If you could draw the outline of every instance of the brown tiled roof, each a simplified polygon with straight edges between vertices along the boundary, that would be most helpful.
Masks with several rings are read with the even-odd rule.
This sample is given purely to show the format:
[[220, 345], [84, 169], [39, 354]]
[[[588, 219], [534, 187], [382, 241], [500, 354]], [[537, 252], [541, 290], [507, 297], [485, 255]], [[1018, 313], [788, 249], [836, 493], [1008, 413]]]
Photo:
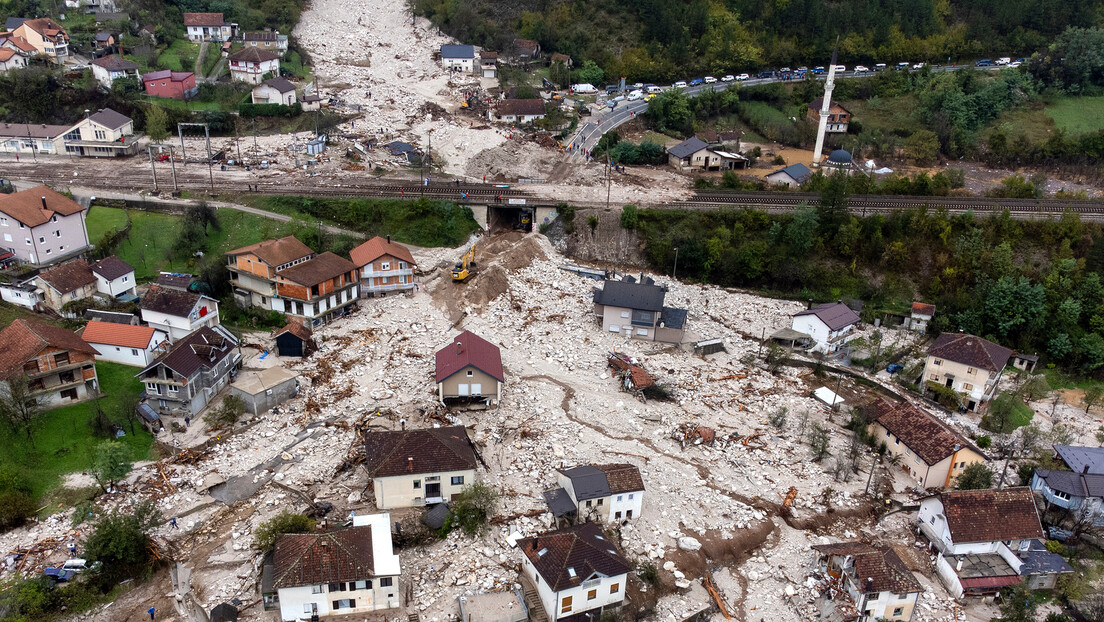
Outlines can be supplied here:
[[501, 100], [496, 107], [496, 113], [503, 116], [508, 115], [540, 115], [545, 113], [544, 104], [543, 100], [537, 98], [535, 99], [511, 99]]
[[0, 212], [7, 214], [27, 226], [34, 227], [48, 222], [55, 213], [66, 216], [78, 213], [85, 209], [76, 202], [45, 186], [38, 186], [33, 188], [8, 195], [0, 195]]
[[220, 27], [226, 24], [222, 13], [183, 13], [185, 26], [212, 27]]
[[275, 89], [282, 94], [291, 92], [294, 93], [296, 89], [295, 85], [285, 78], [281, 77], [274, 77], [263, 82], [262, 84]]
[[417, 265], [409, 250], [403, 245], [389, 240], [380, 236], [376, 236], [358, 246], [350, 251], [350, 256], [354, 264], [361, 268], [382, 256], [389, 255], [413, 265]]
[[74, 333], [62, 328], [23, 319], [18, 319], [0, 332], [0, 378], [9, 378], [21, 372], [24, 363], [35, 357], [47, 346], [94, 355], [96, 350]]
[[[853, 557], [855, 576], [860, 591], [887, 592], [898, 594], [905, 594], [923, 591], [920, 583], [892, 548], [882, 545], [875, 546], [860, 542], [843, 542], [839, 543], [812, 546], [813, 549], [829, 555]], [[873, 580], [868, 591], [868, 580]]]
[[557, 592], [579, 586], [595, 574], [611, 577], [629, 572], [631, 567], [612, 542], [603, 533], [598, 524], [589, 522], [583, 524], [519, 540], [518, 547], [533, 565], [552, 590]]
[[314, 253], [310, 248], [293, 236], [288, 236], [275, 240], [269, 240], [230, 251], [225, 254], [232, 256], [250, 253], [254, 255], [271, 267], [275, 268], [284, 264], [313, 255]]
[[284, 269], [278, 272], [278, 276], [298, 284], [309, 287], [316, 285], [357, 269], [352, 262], [333, 253], [327, 251], [307, 261]]
[[24, 21], [23, 25], [43, 35], [55, 36], [60, 33], [65, 33], [64, 29], [58, 24], [50, 18], [38, 18]]
[[966, 490], [942, 492], [938, 496], [941, 500], [952, 538], [955, 544], [1040, 538], [1044, 537], [1032, 492], [1026, 487], [998, 490]]
[[116, 55], [110, 55], [92, 60], [91, 64], [99, 66], [108, 70], [119, 71], [131, 71], [139, 69], [139, 65], [133, 62]]
[[[55, 139], [66, 133], [72, 126], [36, 124], [9, 123], [0, 123], [0, 137], [5, 138], [28, 138]], [[39, 197], [39, 206], [41, 206], [41, 200]]]
[[883, 426], [923, 460], [929, 466], [933, 465], [953, 454], [956, 446], [971, 449], [980, 455], [980, 450], [976, 449], [966, 438], [954, 431], [931, 415], [908, 403], [892, 404], [879, 398], [872, 406], [876, 414], [874, 420]]
[[[834, 114], [845, 113], [850, 112], [833, 100], [830, 104], [830, 112]], [[818, 111], [822, 108], [823, 102], [823, 97], [821, 97], [813, 100], [809, 105], [809, 109], [813, 111]]]
[[617, 494], [629, 492], [642, 491], [645, 489], [639, 470], [634, 465], [628, 464], [607, 464], [603, 465], [594, 465], [594, 467], [605, 474], [611, 494]]
[[291, 333], [306, 343], [312, 341], [312, 334], [311, 330], [300, 323], [296, 322], [292, 322], [277, 331], [273, 335], [274, 338], [285, 333]]
[[469, 331], [465, 331], [453, 339], [453, 342], [436, 352], [436, 382], [441, 382], [461, 370], [470, 365], [504, 383], [504, 374], [501, 359], [501, 354], [498, 347]]
[[159, 357], [141, 373], [160, 365], [164, 365], [181, 376], [187, 378], [200, 368], [213, 368], [232, 353], [237, 343], [222, 332], [204, 325], [177, 342], [165, 353]]
[[85, 342], [112, 345], [123, 347], [144, 349], [149, 346], [155, 332], [154, 327], [97, 321], [89, 321], [80, 336]]
[[110, 256], [90, 264], [91, 270], [95, 273], [110, 281], [118, 278], [134, 271], [134, 267], [119, 258], [115, 256]]
[[460, 426], [398, 431], [369, 431], [365, 436], [366, 459], [365, 467], [370, 478], [429, 473], [438, 473], [476, 469], [476, 458], [464, 427]]
[[928, 355], [991, 371], [999, 371], [1004, 368], [1012, 354], [1012, 350], [976, 336], [962, 333], [941, 333], [927, 350]]
[[185, 317], [189, 315], [202, 296], [197, 293], [164, 288], [155, 285], [150, 288], [142, 299], [140, 305], [140, 309], [181, 317]]
[[96, 280], [92, 270], [84, 259], [78, 259], [61, 264], [41, 273], [37, 276], [61, 294], [67, 294], [85, 286], [94, 285]]
[[536, 50], [538, 46], [537, 42], [533, 40], [519, 38], [514, 40], [514, 46], [519, 49], [530, 50]]
[[499, 54], [495, 51], [481, 51], [480, 54], [481, 59], [497, 59]]
[[920, 302], [912, 302], [911, 311], [914, 314], [929, 316], [934, 316], [936, 308], [935, 305], [928, 304]]
[[374, 565], [371, 526], [366, 525], [347, 528], [339, 531], [321, 534], [283, 534], [277, 540], [274, 553], [274, 588], [284, 588], [340, 582], [364, 580], [374, 577]]
[[0, 62], [5, 62], [9, 60], [16, 55], [16, 51], [11, 49], [5, 48], [0, 48]]
[[248, 47], [228, 57], [230, 61], [239, 62], [261, 63], [262, 62], [274, 60], [280, 58], [277, 54], [254, 47]]

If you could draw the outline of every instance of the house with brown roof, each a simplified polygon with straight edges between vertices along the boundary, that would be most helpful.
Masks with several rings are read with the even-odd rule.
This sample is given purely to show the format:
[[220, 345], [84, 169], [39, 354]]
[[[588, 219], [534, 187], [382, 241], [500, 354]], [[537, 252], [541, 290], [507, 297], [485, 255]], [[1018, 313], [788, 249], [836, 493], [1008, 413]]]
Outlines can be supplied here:
[[261, 32], [245, 32], [242, 37], [244, 47], [257, 47], [283, 54], [287, 51], [289, 43], [288, 35], [282, 35], [277, 31], [265, 31]]
[[50, 18], [25, 19], [11, 34], [25, 41], [35, 48], [36, 53], [60, 64], [68, 54], [69, 38], [64, 28]]
[[953, 597], [994, 594], [1004, 587], [1027, 581], [1029, 585], [1047, 583], [1048, 576], [1067, 572], [1068, 567], [1060, 557], [1033, 544], [1045, 538], [1033, 495], [1029, 487], [998, 490], [971, 490], [945, 491], [921, 500], [918, 516], [919, 527], [937, 552], [936, 572]]
[[[830, 133], [846, 133], [850, 119], [850, 112], [835, 101], [831, 101], [829, 109], [828, 122], [826, 131]], [[823, 97], [813, 100], [809, 105], [807, 111], [807, 116], [810, 122], [819, 124], [821, 108], [823, 107]]]
[[223, 13], [184, 13], [183, 17], [189, 41], [228, 41], [237, 33], [237, 23], [229, 23], [224, 20]]
[[274, 300], [277, 295], [276, 282], [276, 272], [306, 262], [315, 256], [315, 252], [292, 235], [274, 240], [267, 240], [244, 247], [232, 250], [226, 253], [231, 286], [238, 304], [244, 307], [255, 306], [270, 310], [274, 309]]
[[116, 55], [109, 55], [91, 60], [93, 76], [106, 88], [110, 88], [116, 79], [132, 77], [139, 80], [139, 65]]
[[[9, 153], [31, 158], [44, 154], [53, 155], [64, 152], [64, 142], [61, 137], [68, 131], [70, 126], [58, 125], [14, 123], [0, 123], [0, 153]], [[0, 64], [8, 51], [0, 46]]]
[[312, 337], [312, 331], [298, 322], [293, 322], [288, 324], [274, 333], [278, 355], [282, 357], [307, 357], [316, 350], [316, 345]]
[[508, 123], [528, 123], [545, 117], [545, 105], [543, 100], [539, 98], [532, 99], [508, 99], [500, 100], [492, 110], [488, 112], [488, 120]]
[[483, 78], [497, 78], [497, 73], [498, 53], [493, 51], [481, 51], [479, 54], [479, 67]]
[[145, 384], [147, 400], [155, 411], [161, 414], [175, 414], [194, 417], [201, 411], [229, 384], [232, 371], [238, 367], [242, 358], [239, 352], [237, 339], [221, 325], [203, 326], [173, 344], [135, 376]]
[[228, 56], [231, 75], [233, 79], [256, 85], [261, 83], [270, 75], [274, 77], [279, 76], [279, 55], [273, 52], [253, 47], [248, 47]]
[[466, 487], [474, 482], [477, 460], [464, 426], [449, 427], [393, 431], [370, 431], [365, 434], [366, 459], [364, 465], [373, 487], [376, 507], [382, 509], [406, 507], [420, 507], [449, 501]]
[[273, 309], [287, 315], [289, 319], [309, 327], [316, 326], [348, 313], [349, 308], [355, 304], [358, 296], [358, 270], [352, 262], [331, 252], [325, 252], [304, 262], [276, 271], [276, 298], [272, 300]]
[[791, 329], [811, 337], [814, 343], [810, 351], [828, 354], [834, 354], [844, 347], [848, 341], [854, 337], [853, 331], [860, 321], [860, 316], [841, 301], [813, 306], [794, 315], [791, 322]]
[[645, 488], [639, 471], [636, 466], [629, 464], [600, 464], [596, 465], [582, 465], [566, 469], [557, 469], [557, 483], [561, 487], [544, 493], [546, 501], [557, 519], [564, 518], [571, 520], [595, 520], [603, 522], [616, 522], [639, 517], [642, 509], [642, 499]]
[[399, 556], [393, 551], [389, 513], [354, 515], [351, 527], [325, 533], [285, 534], [278, 537], [273, 554], [273, 589], [277, 590], [281, 619], [288, 622], [325, 616], [364, 613], [400, 607], [402, 598], [398, 583], [401, 573]]
[[499, 403], [504, 382], [500, 348], [469, 331], [465, 331], [455, 337], [451, 343], [435, 353], [438, 398], [442, 404], [451, 403], [481, 405], [488, 407]]
[[251, 93], [251, 103], [256, 104], [278, 104], [292, 107], [296, 102], [296, 86], [284, 77], [273, 77], [254, 87]]
[[910, 316], [906, 319], [904, 324], [905, 328], [917, 332], [923, 333], [927, 331], [928, 324], [933, 320], [936, 308], [935, 305], [928, 304], [920, 302], [913, 302], [911, 307]]
[[407, 247], [391, 240], [390, 235], [385, 238], [377, 236], [350, 250], [350, 258], [360, 272], [360, 279], [359, 293], [361, 298], [380, 296], [385, 296], [389, 293], [410, 291], [415, 288], [414, 275], [417, 264]]
[[149, 326], [141, 326], [119, 323], [97, 321], [93, 320], [88, 322], [80, 336], [96, 350], [98, 359], [142, 367], [148, 366], [164, 348], [168, 346], [168, 337], [166, 333]]
[[18, 319], [0, 332], [0, 390], [10, 392], [8, 382], [17, 377], [25, 377], [32, 396], [46, 407], [52, 407], [93, 397], [99, 390], [94, 360], [96, 352], [91, 346], [74, 333], [62, 328], [23, 319]]
[[91, 264], [90, 267], [96, 278], [96, 288], [98, 293], [110, 299], [121, 299], [127, 301], [137, 301], [134, 268], [124, 261], [115, 256], [109, 256]]
[[76, 259], [43, 271], [29, 281], [42, 293], [42, 304], [60, 315], [68, 317], [77, 317], [63, 311], [64, 305], [73, 301], [88, 298], [96, 293], [97, 279], [87, 262], [82, 259]]
[[2, 239], [2, 248], [13, 254], [16, 261], [34, 266], [45, 266], [54, 264], [83, 252], [90, 246], [85, 226], [86, 209], [71, 199], [45, 186], [38, 186], [30, 189], [0, 196], [0, 235]]
[[837, 594], [846, 594], [847, 598], [837, 599], [835, 604], [841, 619], [874, 622], [878, 620], [895, 621], [910, 621], [922, 586], [901, 559], [891, 547], [883, 545], [872, 545], [860, 542], [841, 542], [837, 543], [815, 545], [811, 547], [818, 555], [816, 567]]
[[11, 70], [23, 68], [27, 66], [27, 57], [18, 50], [0, 45], [0, 73], [6, 73]]
[[869, 432], [876, 443], [884, 444], [889, 454], [899, 458], [898, 465], [903, 471], [916, 480], [921, 488], [945, 489], [953, 486], [957, 478], [967, 466], [976, 463], [985, 463], [987, 459], [969, 440], [932, 415], [906, 402], [892, 404], [879, 398], [870, 409], [876, 414], [868, 427]]
[[598, 524], [590, 522], [518, 540], [517, 545], [522, 554], [522, 581], [535, 589], [540, 603], [528, 603], [543, 608], [548, 620], [579, 619], [573, 616], [585, 613], [597, 615], [605, 611], [614, 611], [624, 603], [627, 585], [627, 574], [633, 569], [613, 542], [607, 538]]
[[151, 326], [166, 333], [171, 343], [182, 339], [199, 329], [205, 327], [214, 327], [220, 324], [217, 300], [199, 293], [164, 288], [152, 285], [140, 302], [140, 309], [142, 320]]
[[963, 406], [970, 411], [981, 411], [986, 409], [988, 403], [995, 395], [1002, 373], [1012, 354], [1012, 350], [976, 336], [962, 333], [942, 333], [928, 348], [924, 371], [920, 382], [938, 384], [952, 389], [961, 395]]
[[541, 50], [539, 43], [533, 40], [518, 38], [513, 41], [513, 50], [516, 57], [520, 60], [533, 60], [539, 58]]

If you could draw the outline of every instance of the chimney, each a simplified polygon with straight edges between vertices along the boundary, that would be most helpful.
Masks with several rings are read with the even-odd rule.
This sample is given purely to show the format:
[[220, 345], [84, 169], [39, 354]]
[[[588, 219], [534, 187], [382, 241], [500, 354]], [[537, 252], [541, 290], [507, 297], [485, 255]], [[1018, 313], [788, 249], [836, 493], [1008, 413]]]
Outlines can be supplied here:
[[387, 243], [390, 244], [391, 242], [391, 238], [389, 234], [386, 237]]
[[408, 470], [413, 471], [414, 465], [414, 461], [413, 457], [408, 457]]
[[954, 452], [958, 452], [961, 448], [960, 444], [957, 444], [957, 442], [954, 446]]
[[872, 577], [868, 577], [866, 583], [866, 592], [869, 593], [873, 591], [873, 579]]
[[404, 418], [403, 417], [400, 421], [402, 431], [405, 431], [406, 423], [406, 419]]
[[47, 205], [46, 198], [43, 194], [41, 197], [42, 208], [45, 210], [49, 209]]
[[956, 567], [956, 572], [961, 571], [963, 566], [964, 562], [963, 558], [960, 557], [957, 562]]
[[319, 545], [322, 547], [326, 547], [328, 543], [326, 538], [324, 537], [319, 539]]
[[456, 344], [456, 351], [457, 355], [461, 354], [463, 352], [462, 343], [462, 342], [457, 341]]
[[1083, 469], [1082, 473], [1084, 474], [1088, 474], [1089, 472], [1090, 465], [1089, 464], [1085, 464], [1083, 467]]
[[811, 310], [813, 308], [814, 304], [812, 299], [809, 299], [807, 302], [807, 310]]

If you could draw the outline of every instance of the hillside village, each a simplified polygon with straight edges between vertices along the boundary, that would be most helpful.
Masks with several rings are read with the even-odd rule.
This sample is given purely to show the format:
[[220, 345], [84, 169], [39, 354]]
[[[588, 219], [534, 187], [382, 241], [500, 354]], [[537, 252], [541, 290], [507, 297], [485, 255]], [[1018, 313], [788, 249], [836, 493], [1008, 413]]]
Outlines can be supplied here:
[[[480, 242], [468, 280], [453, 280], [455, 249], [421, 249], [374, 237], [344, 256], [316, 252], [291, 235], [226, 252], [235, 303], [283, 314], [287, 325], [266, 333], [222, 325], [218, 303], [189, 275], [165, 272], [153, 283], [135, 285], [134, 268], [113, 255], [89, 263], [84, 206], [41, 186], [1, 197], [2, 225], [45, 234], [15, 257], [35, 275], [0, 289], [5, 301], [38, 313], [0, 331], [7, 387], [45, 409], [92, 399], [103, 389], [96, 366], [124, 364], [145, 388], [133, 414], [166, 452], [157, 462], [141, 462], [94, 500], [95, 512], [123, 511], [150, 499], [165, 517], [150, 534], [169, 572], [88, 613], [93, 620], [144, 620], [150, 605], [161, 618], [297, 619], [376, 613], [386, 619], [554, 620], [590, 616], [664, 619], [779, 619], [985, 620], [997, 614], [993, 596], [1009, 585], [1052, 591], [1076, 571], [1047, 542], [1095, 537], [1101, 499], [1095, 483], [1104, 455], [1089, 442], [1098, 424], [1077, 405], [1032, 401], [1035, 434], [992, 435], [979, 425], [1002, 393], [1019, 393], [1038, 359], [966, 333], [926, 334], [937, 309], [918, 300], [909, 315], [867, 323], [845, 302], [802, 305], [646, 274], [624, 274], [568, 263], [540, 233], [499, 232]], [[10, 573], [49, 573], [77, 559], [90, 532], [63, 511], [1, 535]], [[311, 515], [314, 527], [258, 538], [280, 513]], [[136, 303], [136, 314], [96, 309], [76, 318], [73, 300]], [[1015, 446], [1053, 458], [1048, 469], [1018, 471]], [[876, 342], [895, 361], [875, 373], [856, 364]], [[65, 316], [83, 321], [75, 332], [55, 325]]]

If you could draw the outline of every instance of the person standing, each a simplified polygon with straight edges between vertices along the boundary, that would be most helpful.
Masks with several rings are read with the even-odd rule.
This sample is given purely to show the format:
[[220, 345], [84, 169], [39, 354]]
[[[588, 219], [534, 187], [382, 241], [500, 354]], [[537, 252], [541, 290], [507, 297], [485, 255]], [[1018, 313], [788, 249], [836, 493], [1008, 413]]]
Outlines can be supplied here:
[[147, 611], [150, 617], [150, 619], [152, 622], [155, 618], [155, 608], [151, 606]]

